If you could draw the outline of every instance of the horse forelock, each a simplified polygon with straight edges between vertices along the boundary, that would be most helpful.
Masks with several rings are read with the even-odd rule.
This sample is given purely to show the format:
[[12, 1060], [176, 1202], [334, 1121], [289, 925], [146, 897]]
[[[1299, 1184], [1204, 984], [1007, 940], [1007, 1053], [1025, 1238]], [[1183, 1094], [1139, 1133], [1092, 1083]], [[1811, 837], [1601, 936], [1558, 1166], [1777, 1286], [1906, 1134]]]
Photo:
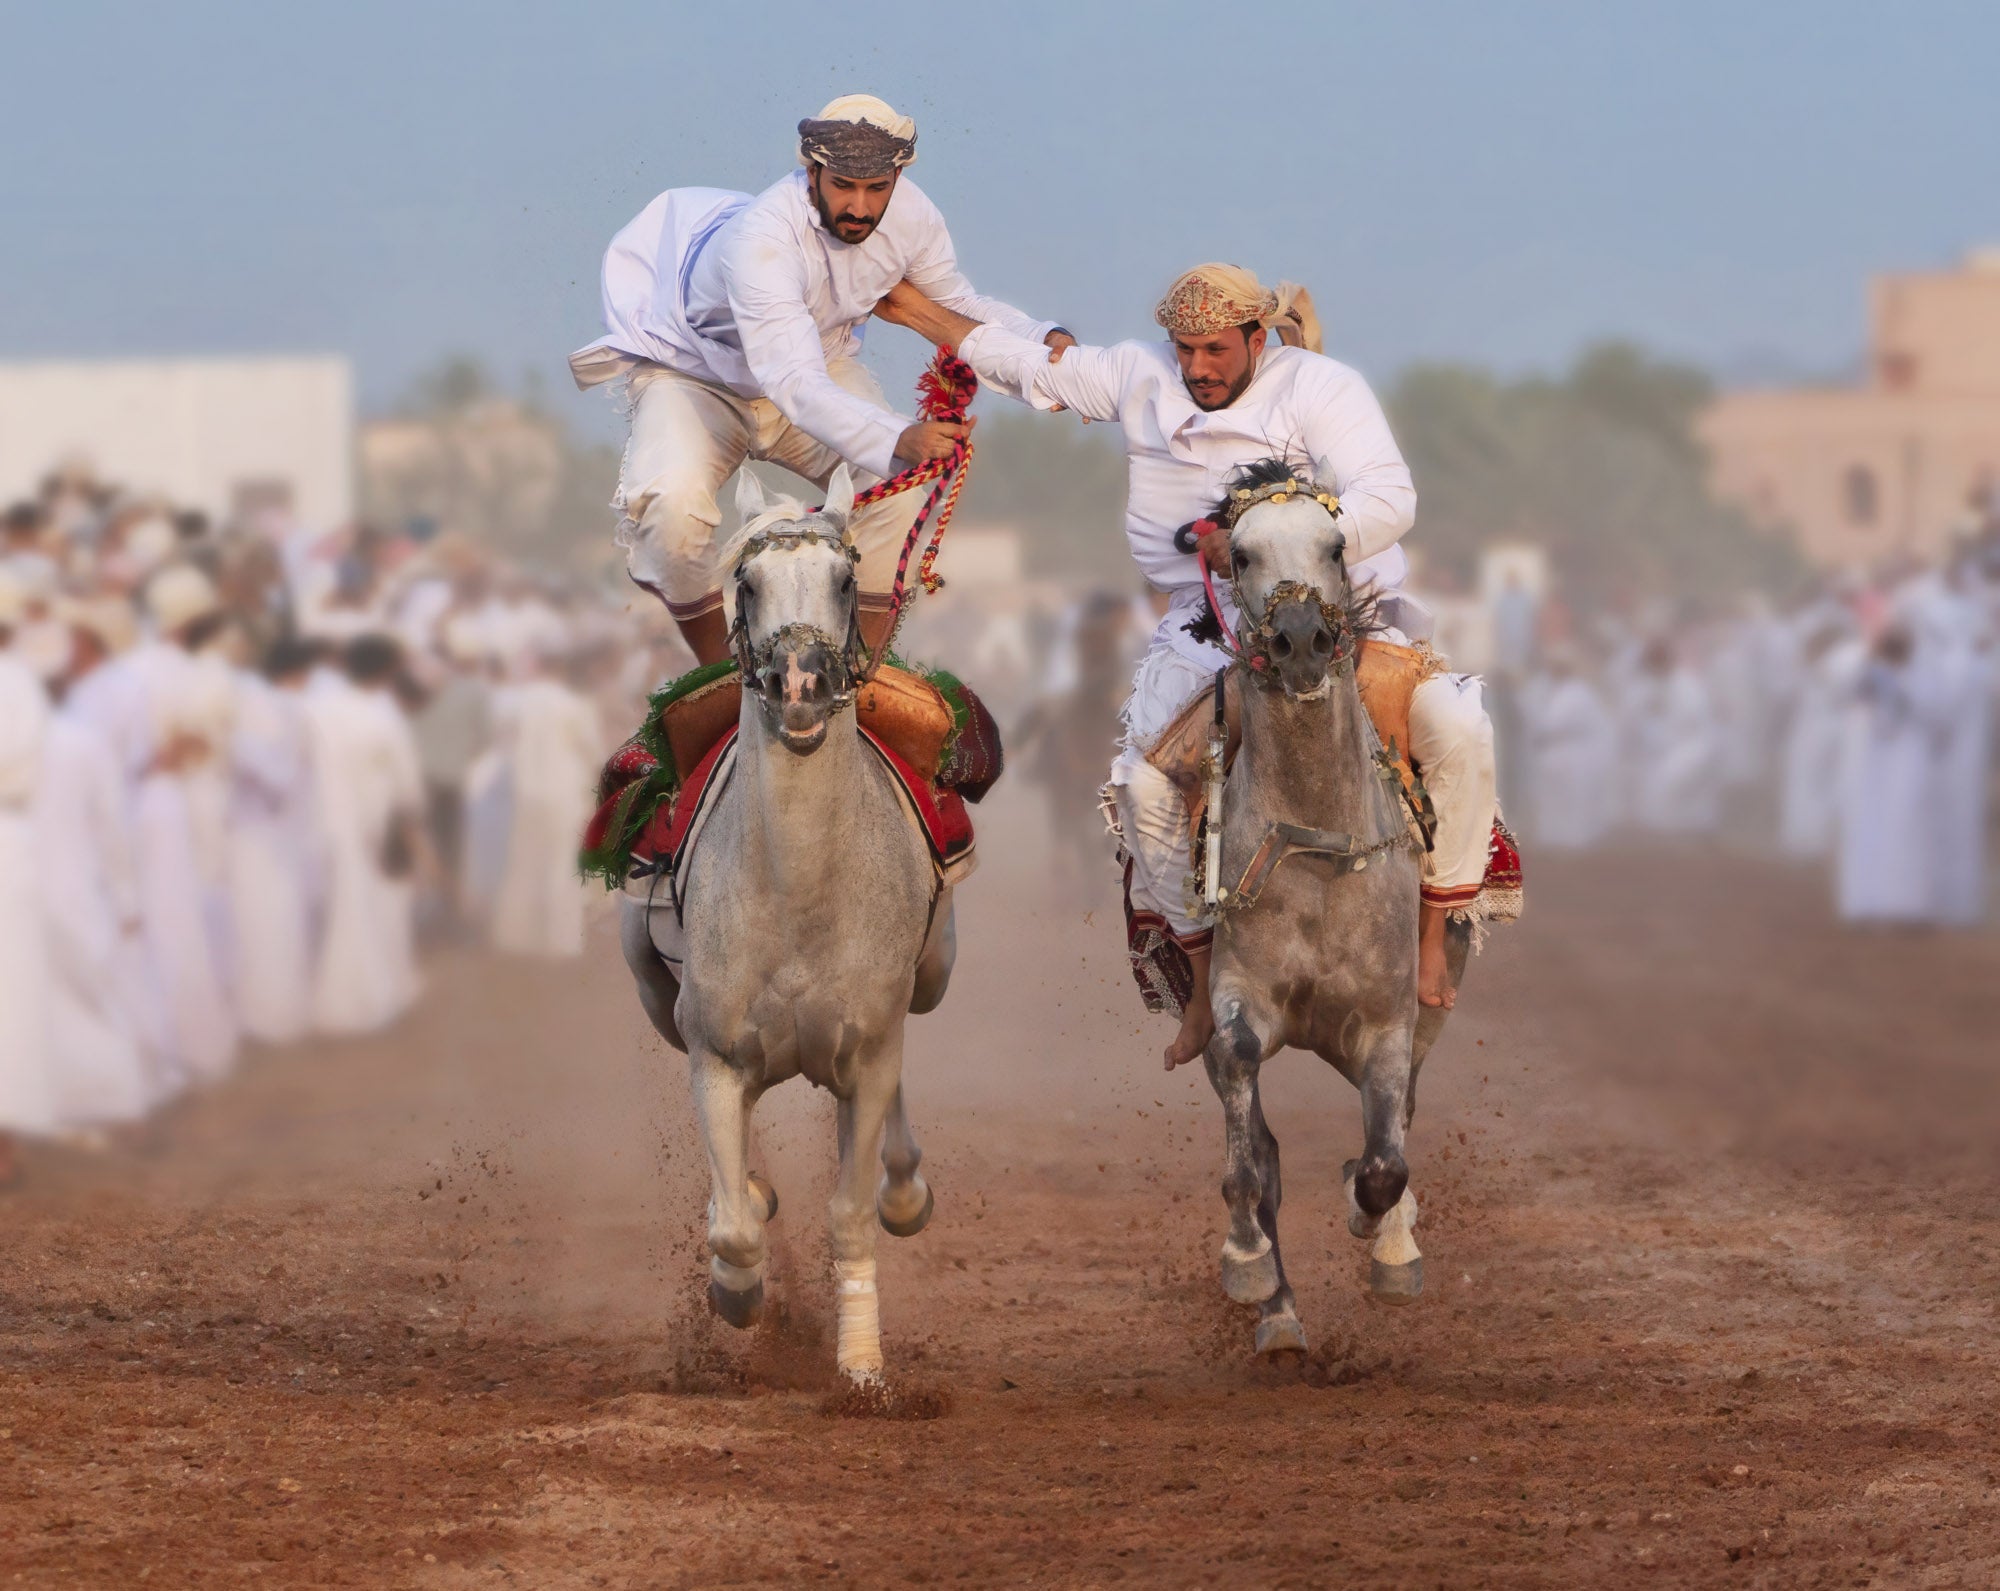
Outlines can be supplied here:
[[805, 522], [814, 517], [803, 501], [788, 497], [777, 499], [763, 512], [748, 520], [730, 537], [721, 550], [722, 567], [732, 568], [744, 548], [752, 539], [792, 522]]
[[[1228, 479], [1227, 492], [1210, 513], [1219, 522], [1226, 522], [1239, 491], [1254, 492], [1295, 479], [1307, 496], [1320, 490], [1307, 473], [1280, 457], [1271, 457], [1237, 468]], [[1358, 637], [1379, 632], [1385, 627], [1379, 616], [1377, 600], [1372, 588], [1356, 587], [1342, 557], [1338, 589], [1321, 594], [1349, 632]], [[1271, 506], [1269, 498], [1244, 510], [1232, 532], [1251, 517]], [[1328, 513], [1328, 518], [1338, 525], [1338, 516]]]

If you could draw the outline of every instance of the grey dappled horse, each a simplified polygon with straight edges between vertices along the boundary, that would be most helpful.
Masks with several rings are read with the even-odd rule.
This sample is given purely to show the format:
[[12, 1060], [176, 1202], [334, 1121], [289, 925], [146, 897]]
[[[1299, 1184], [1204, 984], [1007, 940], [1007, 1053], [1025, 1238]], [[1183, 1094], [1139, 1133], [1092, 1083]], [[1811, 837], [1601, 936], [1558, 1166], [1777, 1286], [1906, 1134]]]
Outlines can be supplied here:
[[[1237, 898], [1223, 902], [1215, 934], [1210, 988], [1217, 1029], [1205, 1055], [1208, 1075], [1224, 1107], [1228, 1233], [1222, 1252], [1223, 1286], [1233, 1300], [1261, 1305], [1255, 1348], [1266, 1353], [1306, 1346], [1278, 1245], [1279, 1150], [1259, 1104], [1259, 1067], [1286, 1046], [1313, 1051], [1360, 1091], [1365, 1139], [1362, 1155], [1344, 1168], [1352, 1233], [1373, 1238], [1371, 1282], [1375, 1296], [1400, 1303], [1420, 1292], [1422, 1272], [1403, 1148], [1421, 1062], [1443, 1027], [1446, 1011], [1417, 1003], [1419, 857], [1402, 800], [1358, 692], [1352, 658], [1369, 610], [1349, 585], [1336, 509], [1316, 488], [1287, 492], [1288, 474], [1281, 465], [1244, 472], [1224, 521], [1229, 526], [1235, 596], [1244, 620], [1236, 643], [1264, 666], [1236, 668], [1242, 695], [1241, 745], [1224, 788], [1220, 878]], [[1447, 939], [1453, 983], [1463, 974], [1470, 933], [1455, 924]]]
[[[881, 1371], [874, 1223], [900, 1236], [921, 1231], [933, 1207], [900, 1093], [905, 1015], [934, 1009], [944, 995], [954, 956], [951, 897], [940, 892], [926, 842], [906, 818], [889, 773], [863, 741], [850, 708], [861, 662], [854, 549], [845, 529], [854, 491], [842, 467], [819, 514], [786, 499], [770, 504], [753, 476], [741, 475], [737, 501], [746, 523], [735, 562], [736, 650], [744, 680], [734, 772], [707, 821], [681, 928], [669, 904], [626, 901], [622, 943], [648, 1015], [661, 1034], [689, 1056], [693, 1096], [713, 1175], [708, 1225], [712, 1305], [732, 1325], [749, 1326], [762, 1309], [766, 1224], [778, 1211], [775, 1190], [748, 1169], [750, 1116], [757, 1101], [772, 1085], [801, 1074], [837, 1097], [839, 1179], [828, 1209], [838, 1288], [838, 1368], [852, 1379], [874, 1380]], [[878, 1190], [872, 1170], [879, 1147], [884, 1173]]]

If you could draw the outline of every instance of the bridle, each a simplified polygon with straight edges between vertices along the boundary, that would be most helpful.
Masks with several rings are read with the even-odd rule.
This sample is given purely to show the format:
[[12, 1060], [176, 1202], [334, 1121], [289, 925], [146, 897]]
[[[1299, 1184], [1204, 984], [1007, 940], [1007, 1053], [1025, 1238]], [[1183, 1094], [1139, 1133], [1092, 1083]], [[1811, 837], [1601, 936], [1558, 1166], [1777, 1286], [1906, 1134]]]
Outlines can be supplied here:
[[767, 551], [794, 551], [808, 545], [825, 545], [840, 551], [853, 570], [858, 569], [860, 553], [843, 526], [837, 533], [810, 519], [777, 524], [746, 537], [737, 554], [732, 571], [736, 591], [735, 618], [728, 635], [730, 648], [746, 687], [753, 690], [767, 714], [779, 712], [768, 686], [779, 651], [821, 646], [833, 660], [831, 715], [849, 706], [867, 671], [868, 660], [860, 631], [858, 584], [849, 583], [848, 618], [845, 639], [837, 639], [819, 626], [796, 620], [780, 627], [761, 644], [752, 642], [749, 629], [753, 595], [747, 579], [748, 564]]
[[[1301, 699], [1318, 695], [1327, 688], [1325, 683], [1306, 693], [1296, 693], [1278, 679], [1271, 665], [1271, 646], [1276, 637], [1275, 616], [1280, 606], [1304, 600], [1317, 606], [1333, 638], [1333, 652], [1327, 667], [1327, 681], [1351, 671], [1360, 639], [1345, 607], [1327, 599], [1318, 587], [1294, 580], [1279, 581], [1267, 594], [1262, 610], [1253, 622], [1248, 621], [1249, 607], [1242, 592], [1240, 572], [1242, 560], [1234, 555], [1233, 536], [1236, 525], [1249, 510], [1266, 502], [1280, 504], [1302, 496], [1320, 504], [1336, 522], [1334, 562], [1345, 584], [1344, 533], [1338, 527], [1340, 507], [1337, 496], [1293, 477], [1259, 487], [1236, 489], [1215, 517], [1197, 521], [1188, 529], [1197, 537], [1218, 527], [1233, 538], [1229, 587], [1232, 603], [1243, 622], [1233, 633], [1223, 629], [1224, 645], [1251, 679]], [[1224, 612], [1206, 560], [1198, 561], [1209, 603], [1220, 626]]]

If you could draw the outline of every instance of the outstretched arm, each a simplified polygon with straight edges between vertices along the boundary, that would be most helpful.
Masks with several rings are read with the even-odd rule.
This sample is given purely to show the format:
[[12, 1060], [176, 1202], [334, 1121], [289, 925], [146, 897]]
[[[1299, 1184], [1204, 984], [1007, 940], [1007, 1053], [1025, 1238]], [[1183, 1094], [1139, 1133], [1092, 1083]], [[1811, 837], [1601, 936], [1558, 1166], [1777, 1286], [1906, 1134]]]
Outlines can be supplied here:
[[878, 317], [908, 327], [935, 344], [953, 346], [986, 383], [1038, 409], [1073, 409], [1086, 419], [1108, 420], [1117, 418], [1124, 382], [1124, 361], [1119, 350], [1082, 346], [1067, 338], [1047, 346], [1020, 338], [997, 324], [979, 322], [928, 297], [907, 280], [895, 286], [875, 310]]
[[930, 300], [977, 323], [995, 325], [1023, 340], [1056, 349], [1074, 345], [1075, 339], [1054, 321], [1038, 321], [1005, 302], [977, 292], [958, 266], [953, 243], [942, 216], [926, 196], [916, 193], [912, 184], [912, 193], [923, 201], [922, 243], [904, 273], [908, 282]]

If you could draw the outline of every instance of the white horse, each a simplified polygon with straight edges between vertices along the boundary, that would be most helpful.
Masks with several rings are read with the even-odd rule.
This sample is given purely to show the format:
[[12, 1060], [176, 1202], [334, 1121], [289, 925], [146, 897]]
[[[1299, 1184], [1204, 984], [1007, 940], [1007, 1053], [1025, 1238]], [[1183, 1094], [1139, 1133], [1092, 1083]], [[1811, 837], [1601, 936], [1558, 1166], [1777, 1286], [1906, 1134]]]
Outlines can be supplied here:
[[[767, 501], [759, 482], [744, 472], [736, 500], [746, 523], [733, 560], [737, 615], [731, 638], [744, 679], [734, 767], [705, 824], [698, 867], [681, 896], [685, 929], [668, 902], [626, 902], [623, 945], [650, 1020], [689, 1059], [695, 1105], [711, 1164], [711, 1303], [728, 1323], [746, 1327], [759, 1316], [767, 1251], [763, 1226], [777, 1213], [777, 1193], [747, 1165], [751, 1110], [768, 1087], [800, 1074], [838, 1098], [839, 1179], [828, 1209], [838, 1290], [838, 1369], [857, 1381], [881, 1378], [874, 1224], [902, 1237], [923, 1229], [934, 1205], [901, 1101], [904, 1017], [935, 1008], [946, 990], [955, 950], [950, 892], [941, 890], [925, 840], [906, 819], [891, 775], [864, 740], [849, 709], [862, 664], [854, 548], [846, 528], [854, 490], [844, 467], [831, 479], [827, 505], [814, 515], [792, 500]], [[885, 1174], [875, 1187], [877, 1146]]]

